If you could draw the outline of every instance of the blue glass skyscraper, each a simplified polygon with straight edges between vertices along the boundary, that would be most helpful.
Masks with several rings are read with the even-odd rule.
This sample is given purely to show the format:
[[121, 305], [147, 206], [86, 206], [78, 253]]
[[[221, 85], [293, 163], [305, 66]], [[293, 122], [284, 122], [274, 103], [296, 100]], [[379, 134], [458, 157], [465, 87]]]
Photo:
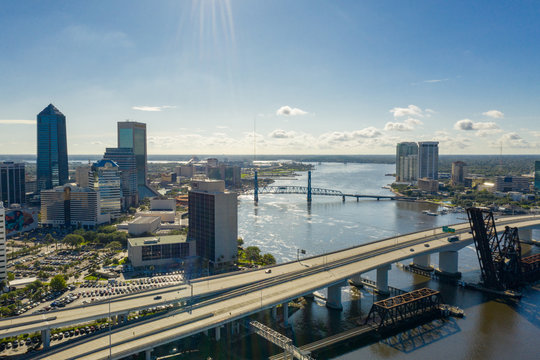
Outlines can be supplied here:
[[68, 162], [66, 132], [66, 118], [54, 105], [50, 104], [37, 115], [37, 190], [40, 191], [44, 189], [51, 189], [56, 186], [62, 185], [68, 182], [69, 175], [68, 172]]

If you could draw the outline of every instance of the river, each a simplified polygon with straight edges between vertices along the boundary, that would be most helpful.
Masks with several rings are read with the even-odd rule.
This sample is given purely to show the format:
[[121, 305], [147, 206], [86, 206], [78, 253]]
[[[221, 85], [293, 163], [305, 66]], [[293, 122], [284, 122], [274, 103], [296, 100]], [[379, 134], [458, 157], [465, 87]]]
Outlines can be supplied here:
[[[393, 264], [389, 276], [389, 285], [406, 290], [428, 287], [441, 291], [444, 302], [456, 305], [465, 310], [466, 318], [433, 322], [379, 342], [364, 344], [357, 340], [313, 354], [318, 359], [540, 359], [538, 340], [540, 336], [540, 286], [523, 289], [523, 299], [516, 301], [495, 299], [485, 294], [440, 282], [406, 272]], [[347, 199], [344, 203], [340, 197], [313, 196], [312, 206], [308, 206], [305, 195], [263, 195], [256, 206], [251, 196], [243, 195], [239, 197], [238, 220], [239, 234], [244, 240], [245, 246], [256, 245], [265, 253], [272, 253], [279, 263], [296, 259], [298, 249], [305, 249], [307, 256], [340, 249], [400, 234], [467, 221], [464, 213], [430, 216], [423, 214], [423, 210], [437, 210], [437, 205], [422, 203]], [[343, 311], [328, 310], [322, 301], [310, 301], [290, 317], [291, 328], [286, 333], [298, 345], [303, 345], [356, 326], [356, 320], [367, 315], [374, 299], [370, 292], [342, 287]], [[316, 165], [312, 173], [312, 187], [334, 189], [349, 193], [389, 195], [391, 191], [381, 188], [394, 180], [384, 174], [394, 172], [394, 165], [325, 163]], [[214, 359], [264, 359], [280, 350], [254, 335], [239, 338], [225, 339], [216, 344], [201, 336], [177, 345], [172, 344], [160, 350], [161, 354], [177, 350], [175, 346], [198, 351], [178, 358], [204, 358], [209, 355]], [[476, 283], [479, 279], [479, 265], [474, 248], [470, 246], [459, 251], [459, 268], [465, 281]], [[279, 180], [273, 185], [292, 185], [307, 186], [307, 173], [301, 173], [296, 180]], [[363, 275], [375, 280], [374, 271]], [[437, 265], [437, 255], [430, 257], [433, 265]], [[535, 230], [532, 237], [539, 239], [539, 233]], [[525, 252], [532, 249], [528, 246], [524, 246]], [[262, 317], [269, 321], [268, 313]]]

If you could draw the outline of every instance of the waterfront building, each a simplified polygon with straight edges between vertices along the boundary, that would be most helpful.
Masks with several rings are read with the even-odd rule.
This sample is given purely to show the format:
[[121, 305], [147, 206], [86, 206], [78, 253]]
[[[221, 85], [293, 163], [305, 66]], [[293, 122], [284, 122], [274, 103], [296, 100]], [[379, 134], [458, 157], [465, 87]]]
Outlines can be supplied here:
[[69, 184], [64, 186], [59, 186], [49, 190], [43, 190], [41, 193], [41, 224], [55, 227], [60, 226], [71, 226], [91, 228], [110, 221], [110, 214], [101, 214], [99, 193], [89, 188], [81, 188], [73, 184]]
[[191, 256], [195, 256], [195, 243], [187, 240], [185, 235], [170, 235], [168, 236], [128, 238], [128, 257], [133, 267], [138, 268], [153, 266], [154, 267], [169, 267], [174, 266], [179, 267], [183, 260]]
[[510, 192], [515, 191], [524, 193], [529, 191], [529, 182], [528, 178], [520, 176], [498, 176], [495, 180], [495, 184], [494, 189], [495, 191], [506, 192]]
[[466, 164], [461, 161], [457, 161], [452, 163], [452, 170], [451, 179], [452, 185], [462, 185], [464, 184], [465, 176], [465, 168]]
[[397, 144], [396, 151], [396, 182], [414, 182], [417, 178], [418, 145], [414, 142], [402, 142]]
[[208, 166], [206, 169], [207, 178], [217, 180], [221, 180], [225, 181], [226, 186], [230, 186], [237, 187], [241, 186], [241, 168], [238, 166], [221, 163], [215, 167]]
[[54, 106], [50, 104], [37, 115], [37, 190], [49, 189], [67, 183], [69, 178], [68, 167], [68, 161], [66, 131], [66, 117]]
[[6, 240], [7, 236], [5, 218], [5, 210], [2, 202], [0, 199], [0, 281], [7, 281], [7, 266], [6, 245]]
[[10, 206], [12, 204], [18, 204], [22, 205], [26, 203], [25, 194], [25, 163], [16, 163], [8, 161], [4, 162], [0, 162], [0, 201], [3, 201], [6, 206]]
[[91, 169], [91, 165], [80, 165], [82, 166], [78, 166], [75, 170], [75, 177], [77, 185], [84, 188], [89, 186], [89, 174]]
[[536, 160], [534, 163], [534, 188], [537, 190], [535, 191], [540, 191], [540, 160]]
[[123, 207], [126, 209], [130, 207], [136, 207], [138, 203], [137, 174], [136, 159], [132, 148], [107, 148], [103, 158], [105, 159], [114, 161], [119, 166], [123, 201]]
[[431, 193], [434, 193], [438, 191], [439, 185], [439, 184], [438, 180], [435, 180], [427, 178], [421, 178], [417, 180], [417, 185], [419, 190]]
[[438, 142], [432, 141], [428, 142], [418, 142], [418, 179], [423, 178], [427, 178], [435, 180], [438, 180], [438, 161], [439, 155]]
[[121, 215], [122, 193], [121, 189], [120, 172], [118, 165], [114, 161], [103, 159], [93, 164], [90, 171], [89, 178], [89, 188], [99, 193], [101, 214], [110, 214], [111, 219], [117, 218]]
[[235, 261], [237, 253], [237, 236], [238, 232], [237, 217], [237, 193], [225, 191], [225, 184], [223, 180], [206, 180], [204, 181], [193, 181], [189, 193], [189, 214], [188, 239], [196, 242], [197, 255], [204, 259], [208, 260], [214, 266], [218, 266]]

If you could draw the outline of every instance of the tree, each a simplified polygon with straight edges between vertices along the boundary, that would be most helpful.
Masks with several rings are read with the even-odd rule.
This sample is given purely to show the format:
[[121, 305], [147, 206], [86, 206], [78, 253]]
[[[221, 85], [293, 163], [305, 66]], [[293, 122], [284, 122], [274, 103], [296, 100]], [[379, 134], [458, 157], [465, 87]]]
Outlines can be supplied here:
[[237, 245], [238, 247], [242, 247], [244, 244], [244, 242], [242, 238], [238, 238], [237, 241]]
[[11, 281], [15, 279], [15, 275], [11, 272], [8, 272], [7, 275], [8, 280]]
[[112, 251], [117, 251], [121, 249], [122, 248], [122, 244], [118, 241], [111, 241], [106, 247], [106, 248], [111, 250]]
[[79, 245], [80, 244], [84, 242], [84, 237], [80, 235], [76, 234], [69, 234], [64, 237], [64, 243], [68, 244], [72, 246], [72, 248], [78, 247]]
[[66, 281], [64, 277], [65, 276], [58, 274], [60, 275], [56, 275], [51, 279], [50, 284], [51, 289], [56, 292], [57, 291], [61, 291], [65, 289], [66, 287]]
[[264, 265], [272, 265], [276, 263], [276, 261], [273, 255], [268, 253], [266, 254], [264, 254], [262, 258], [262, 261]]
[[252, 263], [255, 261], [259, 261], [260, 259], [260, 250], [258, 247], [254, 246], [250, 246], [245, 249], [247, 261], [248, 260]]
[[47, 251], [49, 250], [48, 246], [54, 242], [54, 239], [52, 235], [51, 234], [47, 234], [44, 239], [44, 241], [47, 246]]

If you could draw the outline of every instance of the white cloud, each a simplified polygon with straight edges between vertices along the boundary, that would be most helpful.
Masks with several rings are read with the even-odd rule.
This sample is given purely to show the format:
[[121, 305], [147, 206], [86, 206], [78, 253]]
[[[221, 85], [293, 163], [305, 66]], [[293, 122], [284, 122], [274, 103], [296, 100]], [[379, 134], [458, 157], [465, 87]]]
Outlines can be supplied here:
[[502, 111], [494, 110], [490, 110], [481, 114], [493, 118], [502, 118], [504, 117], [504, 113], [500, 112]]
[[389, 111], [393, 114], [395, 118], [407, 116], [412, 117], [423, 117], [424, 115], [422, 109], [417, 106], [413, 105], [410, 105], [406, 108], [395, 107]]
[[305, 111], [297, 108], [292, 108], [289, 106], [281, 106], [276, 112], [277, 115], [288, 116], [290, 116], [305, 115], [309, 113]]
[[412, 131], [418, 125], [420, 125], [424, 124], [420, 120], [412, 118], [409, 118], [403, 122], [390, 122], [386, 123], [384, 130], [387, 131]]
[[142, 111], [155, 112], [159, 112], [164, 110], [165, 109], [169, 109], [176, 108], [176, 106], [172, 106], [166, 105], [164, 106], [133, 106], [132, 109], [135, 110]]
[[499, 126], [494, 122], [475, 122], [469, 119], [464, 119], [457, 121], [454, 125], [454, 129], [463, 131], [484, 130], [494, 130], [499, 129]]
[[434, 79], [422, 81], [425, 83], [434, 83], [443, 82], [448, 80], [448, 78], [444, 78], [446, 79]]
[[271, 138], [278, 139], [284, 139], [293, 138], [295, 135], [295, 133], [291, 131], [289, 132], [286, 131], [281, 129], [277, 129], [273, 131], [269, 134], [270, 139]]
[[515, 148], [527, 148], [531, 147], [530, 143], [525, 140], [518, 134], [514, 132], [510, 132], [503, 135], [502, 135], [497, 143], [492, 143], [493, 146], [497, 147], [501, 144], [506, 147]]
[[11, 124], [16, 125], [14, 124], [21, 125], [34, 125], [36, 124], [36, 120], [0, 120], [0, 125], [5, 124]]

